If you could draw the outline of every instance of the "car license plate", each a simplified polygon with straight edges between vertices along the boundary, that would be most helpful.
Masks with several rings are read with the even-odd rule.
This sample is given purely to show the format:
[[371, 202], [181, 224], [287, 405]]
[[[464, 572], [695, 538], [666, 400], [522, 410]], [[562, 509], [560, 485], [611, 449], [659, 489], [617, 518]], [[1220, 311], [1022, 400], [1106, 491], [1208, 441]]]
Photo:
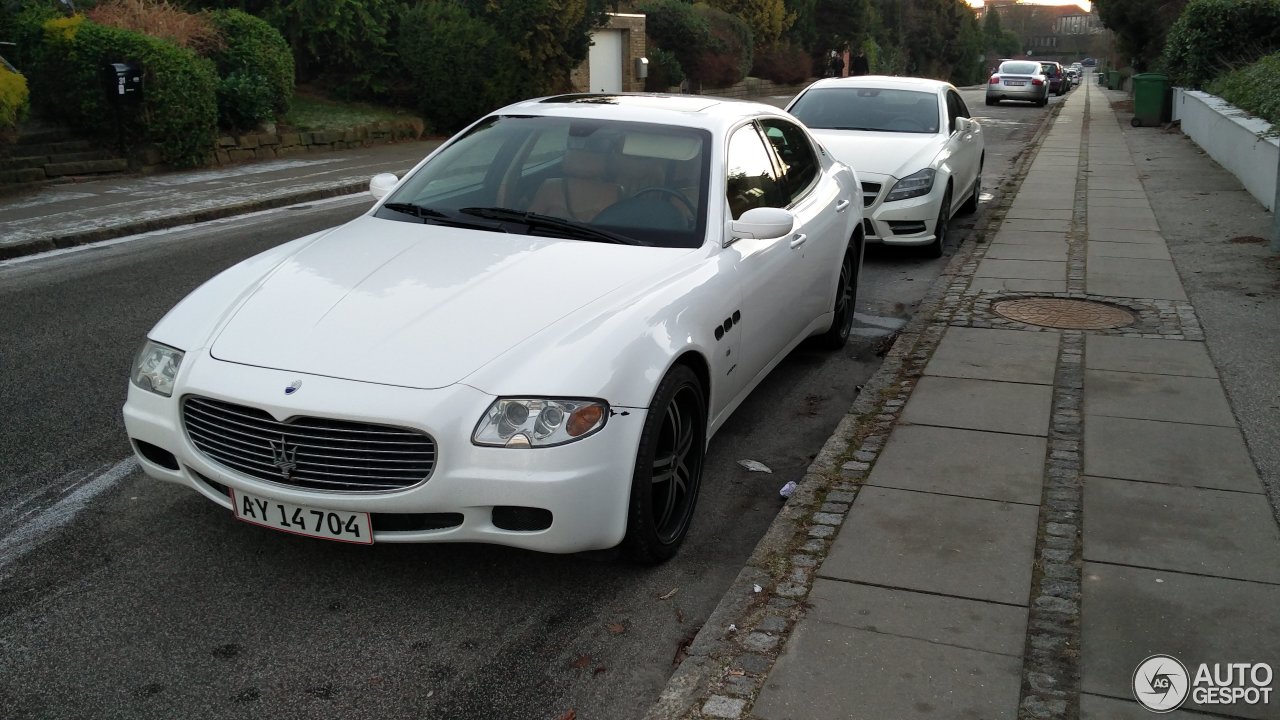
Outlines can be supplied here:
[[1025, 81], [1014, 81], [1006, 80], [1005, 83], [1008, 86], [1023, 86], [1026, 84]]
[[312, 537], [361, 544], [373, 544], [369, 513], [325, 510], [259, 497], [232, 489], [232, 500], [235, 517], [245, 522], [287, 532]]

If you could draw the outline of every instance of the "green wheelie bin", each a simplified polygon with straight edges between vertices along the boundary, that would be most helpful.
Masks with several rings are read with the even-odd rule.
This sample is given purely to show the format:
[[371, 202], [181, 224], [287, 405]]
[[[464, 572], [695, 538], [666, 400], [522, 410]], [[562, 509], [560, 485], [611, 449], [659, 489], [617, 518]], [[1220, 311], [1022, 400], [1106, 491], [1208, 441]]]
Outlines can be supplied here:
[[1117, 70], [1108, 70], [1106, 74], [1107, 76], [1107, 81], [1106, 85], [1108, 89], [1116, 90], [1120, 88], [1120, 72]]
[[1157, 73], [1142, 73], [1132, 76], [1134, 116], [1130, 123], [1135, 127], [1160, 125], [1167, 120], [1166, 108], [1166, 96], [1168, 89], [1168, 79], [1165, 75]]

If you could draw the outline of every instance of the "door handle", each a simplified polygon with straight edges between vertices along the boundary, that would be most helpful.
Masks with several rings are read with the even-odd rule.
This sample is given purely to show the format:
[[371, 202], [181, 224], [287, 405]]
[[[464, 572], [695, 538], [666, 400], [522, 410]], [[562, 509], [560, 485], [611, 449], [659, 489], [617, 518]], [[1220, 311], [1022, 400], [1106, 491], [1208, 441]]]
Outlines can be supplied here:
[[807, 235], [798, 233], [792, 236], [790, 243], [790, 247], [793, 249], [800, 247], [807, 241]]
[[835, 209], [837, 213], [843, 212], [849, 208], [850, 204], [850, 200], [846, 199], [840, 199], [836, 204]]

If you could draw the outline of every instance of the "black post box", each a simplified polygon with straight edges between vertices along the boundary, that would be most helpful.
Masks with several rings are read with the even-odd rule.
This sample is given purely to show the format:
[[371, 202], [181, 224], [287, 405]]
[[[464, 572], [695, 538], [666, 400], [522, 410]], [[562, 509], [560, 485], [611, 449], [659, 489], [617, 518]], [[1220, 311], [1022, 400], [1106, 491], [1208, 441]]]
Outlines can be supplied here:
[[109, 101], [117, 105], [124, 105], [135, 104], [141, 101], [143, 93], [143, 72], [140, 64], [131, 62], [112, 62], [103, 66], [103, 80]]

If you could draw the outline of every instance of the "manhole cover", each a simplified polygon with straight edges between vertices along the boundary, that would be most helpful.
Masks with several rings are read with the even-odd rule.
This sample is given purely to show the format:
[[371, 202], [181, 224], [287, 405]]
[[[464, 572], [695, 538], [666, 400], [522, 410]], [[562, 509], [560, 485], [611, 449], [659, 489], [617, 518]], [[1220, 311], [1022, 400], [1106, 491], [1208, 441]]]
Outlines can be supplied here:
[[1125, 326], [1133, 323], [1136, 319], [1132, 313], [1117, 307], [1090, 301], [1059, 298], [1026, 298], [1022, 299], [997, 301], [991, 308], [998, 314], [1006, 318], [1031, 325], [1065, 329], [1099, 330]]

